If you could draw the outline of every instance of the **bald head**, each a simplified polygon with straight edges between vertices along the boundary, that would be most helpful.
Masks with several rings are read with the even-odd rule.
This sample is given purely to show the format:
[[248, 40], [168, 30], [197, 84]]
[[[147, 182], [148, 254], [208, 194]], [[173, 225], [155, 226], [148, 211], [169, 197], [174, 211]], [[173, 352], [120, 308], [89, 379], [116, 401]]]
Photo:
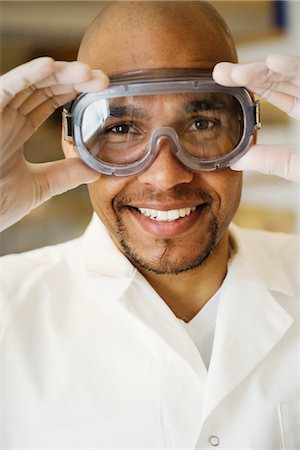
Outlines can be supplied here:
[[112, 3], [99, 14], [90, 26], [84, 36], [78, 54], [78, 59], [109, 74], [137, 70], [145, 68], [212, 68], [218, 61], [236, 61], [236, 51], [231, 34], [224, 20], [211, 5], [205, 1], [187, 2], [174, 1], [148, 2], [140, 2], [123, 1]]

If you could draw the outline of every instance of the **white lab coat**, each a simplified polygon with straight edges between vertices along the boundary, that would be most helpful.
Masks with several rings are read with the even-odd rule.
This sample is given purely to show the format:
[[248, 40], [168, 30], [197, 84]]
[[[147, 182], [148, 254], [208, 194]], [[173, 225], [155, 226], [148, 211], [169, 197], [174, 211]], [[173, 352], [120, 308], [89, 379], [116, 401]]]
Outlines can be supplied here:
[[299, 321], [299, 291], [297, 287], [296, 240], [294, 236], [242, 230], [232, 225], [231, 232], [238, 249], [221, 289], [212, 357], [208, 373], [193, 342], [172, 312], [141, 275], [115, 247], [99, 220], [95, 216], [83, 237], [63, 244], [3, 258], [4, 278], [2, 312], [3, 343], [2, 360], [2, 404], [3, 424], [1, 448], [52, 449], [209, 449], [214, 445], [224, 449], [300, 449], [299, 374]]

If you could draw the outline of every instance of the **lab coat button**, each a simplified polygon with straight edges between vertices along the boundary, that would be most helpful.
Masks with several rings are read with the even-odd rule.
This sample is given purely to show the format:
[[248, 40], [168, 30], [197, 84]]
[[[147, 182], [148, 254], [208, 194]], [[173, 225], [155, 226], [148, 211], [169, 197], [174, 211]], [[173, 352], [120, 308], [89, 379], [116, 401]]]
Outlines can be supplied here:
[[219, 445], [220, 444], [220, 440], [218, 436], [212, 435], [214, 436], [210, 436], [208, 440], [208, 441], [210, 445], [215, 447]]

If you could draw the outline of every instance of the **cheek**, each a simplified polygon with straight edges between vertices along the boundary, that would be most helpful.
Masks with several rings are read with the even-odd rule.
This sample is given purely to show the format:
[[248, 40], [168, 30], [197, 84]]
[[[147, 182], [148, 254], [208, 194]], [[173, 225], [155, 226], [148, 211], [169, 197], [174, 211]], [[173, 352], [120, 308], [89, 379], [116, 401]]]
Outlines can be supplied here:
[[229, 168], [216, 172], [208, 172], [204, 174], [205, 180], [208, 185], [209, 185], [217, 200], [218, 208], [217, 214], [225, 216], [231, 218], [235, 213], [240, 201], [241, 192], [242, 184], [242, 172], [233, 171]]
[[236, 211], [240, 202], [241, 193], [242, 187], [242, 183], [243, 177], [242, 172], [233, 171], [230, 169], [226, 169], [223, 174], [223, 176], [220, 181], [220, 194], [221, 198], [222, 208], [225, 214], [225, 210], [230, 222]]
[[112, 205], [115, 197], [124, 189], [128, 182], [128, 180], [124, 178], [120, 178], [104, 176], [101, 176], [96, 182], [88, 185], [88, 188], [91, 202], [94, 210], [106, 226], [110, 229], [115, 228], [116, 219], [116, 215]]

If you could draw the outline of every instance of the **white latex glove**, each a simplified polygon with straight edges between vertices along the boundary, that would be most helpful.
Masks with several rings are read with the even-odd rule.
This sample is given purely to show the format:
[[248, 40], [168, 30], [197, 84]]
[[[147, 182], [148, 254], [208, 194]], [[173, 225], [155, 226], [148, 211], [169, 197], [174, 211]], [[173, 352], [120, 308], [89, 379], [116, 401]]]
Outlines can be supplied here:
[[[262, 97], [285, 112], [291, 117], [300, 121], [300, 57], [296, 56], [270, 55], [265, 61], [251, 64], [242, 64], [220, 63], [215, 66], [213, 73], [213, 78], [220, 84], [226, 86], [243, 86]], [[300, 144], [293, 145], [255, 145], [239, 160], [230, 167], [234, 170], [255, 170], [263, 173], [276, 175], [283, 178], [300, 183]]]
[[106, 88], [109, 82], [107, 77], [100, 71], [95, 71], [85, 64], [78, 62], [57, 62], [48, 57], [43, 57], [31, 61], [12, 70], [0, 78], [0, 118], [1, 122], [0, 153], [1, 168], [0, 181], [0, 230], [5, 229], [16, 222], [41, 203], [55, 195], [73, 188], [81, 184], [95, 181], [100, 175], [89, 168], [79, 158], [74, 158], [40, 164], [31, 164], [26, 161], [23, 154], [23, 144], [52, 113], [60, 106], [76, 97], [79, 92], [89, 92], [98, 91]]

